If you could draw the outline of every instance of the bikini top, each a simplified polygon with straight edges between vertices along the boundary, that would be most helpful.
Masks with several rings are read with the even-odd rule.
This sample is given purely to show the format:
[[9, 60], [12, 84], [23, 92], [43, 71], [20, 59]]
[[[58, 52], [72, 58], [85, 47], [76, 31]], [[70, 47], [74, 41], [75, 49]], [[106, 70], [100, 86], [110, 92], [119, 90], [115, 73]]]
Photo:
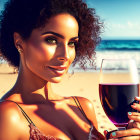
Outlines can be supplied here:
[[[22, 113], [26, 119], [29, 123], [30, 131], [30, 136], [29, 140], [62, 140], [62, 139], [51, 136], [47, 135], [49, 136], [47, 136], [40, 131], [33, 122], [23, 109], [21, 108], [19, 104], [15, 102], [10, 100], [5, 100], [7, 101], [14, 102], [20, 109]], [[87, 117], [78, 99], [78, 98], [73, 96], [72, 98], [73, 98], [78, 108], [83, 115], [89, 123], [91, 126], [91, 127], [88, 140], [100, 140], [100, 134], [91, 123], [89, 119]]]

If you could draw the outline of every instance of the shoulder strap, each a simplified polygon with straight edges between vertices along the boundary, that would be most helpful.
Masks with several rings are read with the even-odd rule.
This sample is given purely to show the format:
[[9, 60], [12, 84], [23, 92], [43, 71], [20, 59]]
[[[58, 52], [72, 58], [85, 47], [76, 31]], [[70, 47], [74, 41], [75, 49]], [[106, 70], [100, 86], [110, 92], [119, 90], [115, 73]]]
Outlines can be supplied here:
[[14, 101], [10, 100], [3, 100], [0, 102], [5, 101], [9, 101], [15, 103], [20, 109], [22, 113], [26, 119], [29, 123], [29, 124], [33, 124], [35, 127], [35, 125], [28, 115], [26, 113], [20, 106], [19, 104]]
[[91, 126], [91, 122], [87, 117], [87, 116], [84, 111], [77, 97], [76, 96], [72, 96], [72, 97], [74, 100], [78, 108], [83, 115], [86, 119]]

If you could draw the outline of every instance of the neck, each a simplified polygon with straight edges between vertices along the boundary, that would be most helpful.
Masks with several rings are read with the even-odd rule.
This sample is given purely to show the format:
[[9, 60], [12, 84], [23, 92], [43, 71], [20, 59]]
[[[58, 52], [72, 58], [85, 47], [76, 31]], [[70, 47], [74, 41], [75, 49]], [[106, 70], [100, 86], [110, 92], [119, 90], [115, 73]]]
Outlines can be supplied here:
[[50, 100], [57, 100], [61, 98], [61, 97], [53, 93], [51, 86], [51, 83], [42, 79], [41, 78], [37, 76], [29, 70], [28, 71], [26, 70], [22, 70], [24, 69], [20, 67], [19, 72], [19, 73], [16, 83], [13, 88], [12, 91], [17, 94], [20, 94], [21, 100], [25, 103], [33, 104], [34, 103], [43, 103]]

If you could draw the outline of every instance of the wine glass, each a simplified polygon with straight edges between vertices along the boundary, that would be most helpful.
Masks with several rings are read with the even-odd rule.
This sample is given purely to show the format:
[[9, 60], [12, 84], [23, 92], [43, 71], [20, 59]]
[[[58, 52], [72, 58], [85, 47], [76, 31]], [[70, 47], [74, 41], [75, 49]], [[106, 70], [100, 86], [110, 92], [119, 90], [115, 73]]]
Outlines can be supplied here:
[[134, 99], [135, 96], [138, 96], [139, 92], [139, 82], [138, 73], [135, 61], [132, 59], [103, 59], [101, 65], [100, 73], [99, 90], [100, 100], [104, 110], [109, 119], [110, 119], [119, 130], [125, 129], [129, 121], [128, 116], [128, 112], [134, 112], [135, 110], [131, 108], [131, 105], [135, 102], [137, 102]]

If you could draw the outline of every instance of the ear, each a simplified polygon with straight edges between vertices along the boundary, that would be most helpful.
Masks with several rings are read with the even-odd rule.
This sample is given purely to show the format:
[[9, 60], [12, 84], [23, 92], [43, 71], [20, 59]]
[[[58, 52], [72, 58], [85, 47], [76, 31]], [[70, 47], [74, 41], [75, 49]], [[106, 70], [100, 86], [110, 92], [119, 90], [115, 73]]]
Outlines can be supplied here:
[[24, 46], [23, 48], [24, 44], [23, 46], [24, 42], [20, 34], [16, 32], [15, 31], [13, 35], [15, 47], [18, 49], [20, 48], [23, 52], [24, 48]]

